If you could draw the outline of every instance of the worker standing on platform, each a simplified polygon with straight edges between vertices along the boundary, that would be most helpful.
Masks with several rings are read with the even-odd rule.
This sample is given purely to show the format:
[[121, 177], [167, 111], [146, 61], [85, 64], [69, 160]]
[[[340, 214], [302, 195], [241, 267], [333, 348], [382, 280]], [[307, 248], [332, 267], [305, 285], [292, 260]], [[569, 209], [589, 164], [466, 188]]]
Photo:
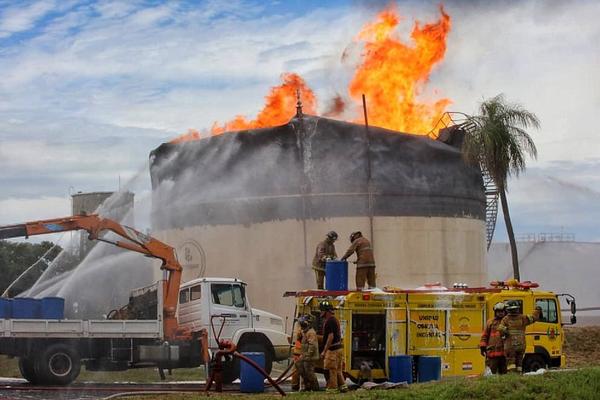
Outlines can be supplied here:
[[506, 309], [508, 314], [501, 320], [498, 329], [504, 341], [504, 349], [507, 365], [508, 372], [521, 372], [522, 368], [522, 363], [526, 346], [526, 340], [525, 331], [526, 327], [538, 320], [539, 316], [537, 311], [533, 315], [523, 315], [520, 311], [520, 307], [517, 301], [512, 300], [507, 303]]
[[344, 392], [348, 390], [342, 371], [343, 347], [340, 326], [339, 322], [333, 314], [333, 306], [329, 301], [325, 300], [318, 304], [321, 312], [321, 317], [324, 321], [323, 326], [323, 335], [324, 347], [320, 357], [324, 359], [323, 367], [328, 370], [329, 375], [327, 381], [327, 392], [336, 392], [340, 391]]
[[364, 237], [360, 231], [355, 231], [350, 236], [351, 245], [341, 259], [343, 262], [355, 252], [357, 253], [356, 268], [356, 275], [355, 280], [357, 290], [363, 290], [365, 283], [368, 283], [368, 288], [376, 288], [375, 262], [373, 249], [370, 241]]
[[504, 302], [499, 302], [494, 305], [494, 317], [488, 320], [485, 328], [482, 334], [480, 344], [481, 355], [486, 358], [486, 366], [490, 368], [492, 374], [506, 374], [507, 370], [506, 359], [504, 352], [504, 344], [498, 327], [506, 314]]
[[338, 235], [334, 230], [327, 233], [325, 240], [319, 243], [316, 248], [315, 255], [313, 259], [312, 267], [315, 272], [317, 289], [324, 289], [325, 268], [327, 260], [332, 260], [337, 258], [337, 255], [334, 244], [338, 237]]

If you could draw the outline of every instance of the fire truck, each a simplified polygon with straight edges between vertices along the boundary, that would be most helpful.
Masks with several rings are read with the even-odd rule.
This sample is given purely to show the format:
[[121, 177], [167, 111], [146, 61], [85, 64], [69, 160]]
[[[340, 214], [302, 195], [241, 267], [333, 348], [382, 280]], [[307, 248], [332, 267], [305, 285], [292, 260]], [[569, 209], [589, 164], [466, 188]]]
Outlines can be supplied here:
[[[82, 364], [91, 371], [114, 371], [146, 367], [158, 367], [160, 373], [164, 369], [197, 367], [208, 362], [209, 349], [219, 350], [217, 340], [209, 335], [233, 342], [240, 351], [260, 351], [265, 353], [266, 362], [265, 371], [270, 372], [272, 362], [287, 359], [289, 355], [289, 337], [285, 333], [282, 319], [274, 314], [251, 308], [245, 289], [246, 284], [238, 279], [226, 278], [201, 278], [180, 285], [182, 268], [172, 247], [134, 229], [97, 215], [80, 215], [0, 227], [0, 239], [29, 236], [76, 230], [88, 231], [90, 239], [104, 242], [160, 260], [162, 269], [168, 273], [168, 278], [147, 287], [133, 290], [127, 305], [108, 314], [106, 319], [90, 320], [68, 319], [0, 319], [0, 354], [19, 358], [19, 366], [22, 376], [33, 384], [67, 385], [78, 377]], [[230, 382], [239, 376], [239, 361], [236, 357], [223, 366], [223, 381]], [[108, 236], [111, 231], [118, 239]]]
[[[344, 373], [352, 380], [359, 380], [361, 365], [370, 365], [372, 379], [383, 380], [387, 378], [389, 356], [399, 355], [428, 356], [440, 356], [442, 361], [442, 376], [464, 376], [482, 374], [485, 368], [485, 359], [480, 355], [479, 344], [487, 319], [493, 317], [493, 307], [496, 303], [514, 300], [518, 302], [522, 313], [533, 314], [536, 307], [541, 307], [540, 318], [526, 329], [527, 346], [523, 370], [530, 371], [542, 368], [565, 367], [565, 355], [563, 351], [564, 335], [563, 325], [576, 323], [575, 299], [571, 295], [535, 290], [537, 283], [509, 281], [492, 283], [491, 287], [473, 288], [459, 287], [447, 289], [437, 285], [427, 285], [416, 290], [405, 290], [387, 287], [383, 290], [361, 291], [334, 291], [312, 290], [296, 292], [288, 292], [284, 295], [297, 297], [296, 316], [311, 314], [318, 333], [322, 327], [319, 310], [319, 302], [329, 300], [335, 307], [335, 314], [340, 323], [344, 347]], [[563, 322], [560, 301], [562, 297], [570, 307], [571, 315], [570, 323]]]

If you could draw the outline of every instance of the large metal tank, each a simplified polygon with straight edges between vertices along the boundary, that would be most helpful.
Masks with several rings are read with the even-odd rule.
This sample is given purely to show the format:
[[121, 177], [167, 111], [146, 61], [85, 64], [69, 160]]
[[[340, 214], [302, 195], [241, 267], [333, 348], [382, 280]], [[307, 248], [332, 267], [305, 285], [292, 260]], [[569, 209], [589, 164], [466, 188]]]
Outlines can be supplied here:
[[[340, 257], [350, 244], [348, 238], [352, 231], [359, 230], [374, 243], [378, 286], [413, 287], [427, 282], [482, 284], [486, 278], [485, 257], [485, 199], [480, 170], [464, 164], [458, 148], [438, 140], [382, 129], [305, 115], [279, 127], [236, 132], [178, 144], [163, 144], [150, 155], [153, 192], [153, 234], [177, 248], [180, 260], [184, 266], [184, 281], [200, 276], [240, 277], [248, 282], [252, 304], [288, 316], [293, 310], [292, 302], [281, 299], [284, 291], [316, 287], [311, 263], [316, 245], [330, 229], [337, 231], [341, 238], [335, 244]], [[354, 267], [351, 263], [350, 287], [354, 286]]]

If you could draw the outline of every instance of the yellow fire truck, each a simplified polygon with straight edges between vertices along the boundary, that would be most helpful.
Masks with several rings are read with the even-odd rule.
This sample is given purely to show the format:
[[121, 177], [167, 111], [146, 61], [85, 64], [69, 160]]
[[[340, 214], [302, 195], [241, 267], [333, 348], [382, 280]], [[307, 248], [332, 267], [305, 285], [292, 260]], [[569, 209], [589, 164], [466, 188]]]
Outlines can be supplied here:
[[372, 379], [387, 379], [388, 357], [398, 355], [432, 355], [442, 357], [442, 376], [460, 376], [480, 374], [484, 371], [484, 357], [480, 356], [479, 343], [487, 318], [493, 316], [493, 307], [496, 303], [514, 300], [520, 304], [522, 313], [533, 314], [536, 307], [541, 307], [539, 320], [527, 328], [527, 345], [524, 370], [535, 370], [545, 367], [564, 367], [566, 358], [563, 352], [564, 332], [559, 298], [564, 297], [571, 310], [571, 324], [575, 323], [575, 300], [571, 295], [534, 290], [536, 283], [509, 281], [505, 282], [493, 282], [490, 288], [467, 288], [463, 287], [448, 289], [430, 285], [420, 290], [405, 290], [390, 288], [373, 291], [334, 291], [312, 290], [286, 293], [285, 296], [297, 296], [296, 315], [313, 314], [317, 333], [322, 327], [318, 304], [323, 300], [328, 300], [336, 307], [335, 314], [340, 322], [344, 347], [345, 374], [353, 380], [358, 380], [361, 366], [366, 363], [370, 366]]

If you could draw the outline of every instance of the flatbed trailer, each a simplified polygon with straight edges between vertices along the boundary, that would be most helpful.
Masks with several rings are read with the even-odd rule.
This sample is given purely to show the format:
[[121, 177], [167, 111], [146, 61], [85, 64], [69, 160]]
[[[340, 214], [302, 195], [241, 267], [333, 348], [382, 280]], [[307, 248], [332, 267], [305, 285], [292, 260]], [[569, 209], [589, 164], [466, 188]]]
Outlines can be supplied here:
[[[78, 377], [82, 364], [90, 371], [111, 371], [154, 366], [160, 368], [173, 368], [196, 367], [208, 361], [205, 349], [207, 341], [205, 332], [196, 332], [190, 340], [165, 340], [162, 317], [164, 280], [141, 290], [151, 294], [156, 310], [154, 319], [111, 320], [107, 319], [74, 320], [66, 319], [0, 319], [0, 353], [19, 358], [19, 367], [24, 378], [35, 384], [68, 384]], [[130, 299], [130, 304], [136, 297], [136, 290]]]

